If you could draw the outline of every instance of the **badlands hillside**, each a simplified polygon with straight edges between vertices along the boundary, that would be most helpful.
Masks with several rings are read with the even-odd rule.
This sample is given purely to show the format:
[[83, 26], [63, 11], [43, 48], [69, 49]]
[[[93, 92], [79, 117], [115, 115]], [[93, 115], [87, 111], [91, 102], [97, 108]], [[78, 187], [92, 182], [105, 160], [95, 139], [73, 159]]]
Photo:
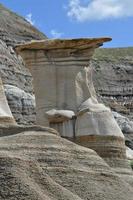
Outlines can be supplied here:
[[107, 49], [103, 48], [101, 49], [97, 49], [97, 50], [94, 56], [94, 68], [95, 86], [97, 89], [97, 91], [101, 96], [104, 102], [114, 110], [130, 118], [131, 119], [133, 119], [133, 48], [131, 47], [129, 48], [113, 48]]
[[91, 149], [82, 147], [71, 142], [56, 135], [56, 132], [51, 129], [38, 127], [27, 128], [27, 129], [20, 127], [19, 128], [13, 127], [9, 129], [8, 127], [0, 127], [1, 136], [0, 139], [0, 200], [72, 200], [132, 200], [133, 194], [133, 186], [130, 180], [127, 169], [124, 177], [115, 173], [107, 164], [104, 160], [100, 157]]
[[[47, 37], [32, 26], [23, 18], [0, 5], [0, 72], [9, 106], [13, 114], [15, 119], [20, 126], [8, 126], [0, 125], [0, 200], [80, 200], [132, 200], [133, 196], [133, 177], [132, 173], [127, 165], [122, 163], [120, 168], [110, 167], [96, 152], [91, 149], [80, 146], [60, 137], [55, 130], [48, 128], [28, 125], [35, 124], [36, 119], [34, 90], [32, 84], [32, 78], [30, 73], [25, 66], [24, 62], [20, 56], [16, 55], [13, 48], [18, 44], [28, 41], [45, 39]], [[104, 103], [112, 108], [113, 113], [126, 137], [126, 144], [133, 149], [133, 122], [132, 124], [133, 116], [133, 48], [122, 48], [120, 49], [98, 49], [93, 57], [94, 77], [94, 81], [97, 93], [100, 101], [104, 101]]]

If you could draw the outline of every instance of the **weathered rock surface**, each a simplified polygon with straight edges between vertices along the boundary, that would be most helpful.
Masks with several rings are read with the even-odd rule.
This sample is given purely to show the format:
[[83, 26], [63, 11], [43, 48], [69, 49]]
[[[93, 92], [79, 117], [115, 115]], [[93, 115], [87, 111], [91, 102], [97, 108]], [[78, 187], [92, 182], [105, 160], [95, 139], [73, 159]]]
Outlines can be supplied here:
[[16, 123], [12, 114], [6, 98], [4, 90], [3, 85], [1, 78], [0, 79], [0, 124], [9, 125], [13, 124], [15, 125]]
[[[12, 89], [11, 93], [11, 88], [10, 88], [6, 86], [6, 91], [7, 97], [9, 100], [9, 104], [11, 108], [11, 110], [17, 122], [21, 124], [35, 122], [35, 116], [33, 117], [33, 113], [35, 115], [34, 104], [31, 107], [33, 89], [32, 86], [32, 80], [31, 75], [28, 70], [24, 66], [22, 58], [16, 55], [12, 47], [19, 43], [23, 43], [25, 41], [29, 41], [33, 39], [43, 39], [47, 37], [45, 35], [41, 33], [23, 18], [12, 12], [4, 7], [0, 4], [0, 67], [1, 77], [4, 85], [10, 85], [15, 88], [17, 87], [19, 92], [20, 96], [19, 98], [14, 98], [15, 102], [14, 103], [10, 100], [16, 95], [16, 89]], [[31, 100], [29, 100], [23, 103], [23, 110], [20, 101], [22, 102], [26, 98], [25, 96], [25, 92], [27, 96], [28, 94], [28, 100], [31, 96]], [[32, 109], [31, 108], [32, 107], [33, 109], [32, 114], [30, 110], [28, 117], [27, 115], [27, 111]], [[19, 113], [21, 114], [16, 113], [17, 110], [22, 112]], [[21, 93], [20, 90], [25, 91]], [[16, 105], [12, 105], [12, 103]]]
[[133, 149], [133, 125], [132, 127], [133, 121], [133, 48], [131, 47], [129, 48], [125, 48], [101, 49], [97, 49], [94, 55], [93, 61], [93, 65], [94, 73], [93, 71], [94, 82], [95, 88], [100, 97], [101, 100], [114, 111], [117, 112], [123, 116], [121, 116], [116, 114], [114, 115], [121, 129], [125, 135], [126, 139], [126, 143], [129, 147]]
[[21, 89], [12, 85], [9, 85], [5, 84], [5, 92], [10, 108], [13, 112], [13, 114], [15, 118], [19, 124], [34, 124], [36, 120], [35, 105], [35, 97], [34, 95], [24, 91], [24, 90]]
[[133, 118], [133, 48], [122, 48], [106, 49], [102, 48], [104, 49], [97, 49], [93, 59], [94, 73], [94, 81], [96, 90], [101, 96], [104, 103], [110, 107], [115, 111], [120, 113], [123, 114], [128, 117], [132, 120]]
[[119, 126], [124, 134], [132, 134], [133, 132], [133, 121], [132, 121], [128, 118], [118, 113], [113, 111], [113, 113], [112, 111], [113, 115], [117, 122]]
[[126, 153], [127, 157], [129, 160], [133, 160], [133, 150], [128, 147], [126, 149]]
[[16, 55], [13, 49], [9, 48], [6, 44], [6, 43], [1, 40], [0, 41], [0, 67], [1, 77], [4, 85], [5, 84], [12, 85], [24, 90], [30, 93], [32, 90], [31, 75], [29, 72], [24, 66], [23, 63], [22, 58], [16, 56]]
[[42, 33], [40, 32], [28, 22], [22, 17], [21, 18], [18, 14], [14, 13], [0, 4], [0, 39], [5, 42], [8, 46], [13, 46], [19, 43], [36, 39], [37, 40], [46, 38], [46, 36]]
[[[43, 125], [52, 127], [56, 129], [62, 137], [65, 137], [81, 145], [95, 150], [100, 156], [106, 160], [108, 164], [125, 177], [131, 176], [131, 169], [130, 169], [126, 159], [126, 151], [124, 137], [109, 108], [98, 102], [92, 78], [92, 69], [89, 63], [95, 49], [99, 47], [103, 42], [110, 41], [110, 38], [95, 38], [91, 39], [87, 38], [82, 38], [78, 39], [51, 39], [29, 42], [18, 46], [14, 49], [21, 55], [30, 71], [33, 76], [33, 80], [36, 99], [37, 124]], [[118, 168], [124, 168], [121, 170]]]
[[124, 134], [125, 138], [125, 142], [127, 146], [133, 150], [133, 121], [129, 120], [130, 119], [118, 113], [113, 111], [113, 113], [112, 111], [113, 115], [122, 131]]
[[[24, 200], [84, 200], [92, 199], [90, 200], [132, 200], [133, 194], [132, 186], [127, 182], [114, 173], [108, 165], [92, 150], [77, 145], [51, 133], [53, 131], [48, 129], [44, 130], [39, 129], [35, 131], [33, 128], [26, 131], [26, 129], [9, 127], [10, 131], [10, 135], [6, 136], [3, 134], [0, 138], [0, 186], [1, 190], [0, 195], [0, 200], [16, 200], [14, 199]], [[2, 132], [8, 132], [8, 128], [1, 127]]]
[[79, 39], [50, 39], [30, 42], [20, 45], [15, 48], [17, 52], [21, 55], [30, 71], [33, 77], [33, 82], [35, 93], [36, 99], [36, 103], [37, 123], [44, 126], [49, 126], [49, 122], [46, 116], [46, 112], [50, 111], [51, 109], [64, 110], [69, 110], [73, 111], [77, 115], [78, 110], [85, 101], [89, 100], [92, 102], [87, 104], [90, 109], [95, 107], [96, 111], [100, 107], [102, 111], [101, 104], [98, 104], [96, 97], [94, 86], [93, 86], [91, 69], [89, 65], [89, 62], [94, 52], [94, 50], [104, 43], [111, 40], [110, 38], [91, 38], [93, 39], [85, 38]]

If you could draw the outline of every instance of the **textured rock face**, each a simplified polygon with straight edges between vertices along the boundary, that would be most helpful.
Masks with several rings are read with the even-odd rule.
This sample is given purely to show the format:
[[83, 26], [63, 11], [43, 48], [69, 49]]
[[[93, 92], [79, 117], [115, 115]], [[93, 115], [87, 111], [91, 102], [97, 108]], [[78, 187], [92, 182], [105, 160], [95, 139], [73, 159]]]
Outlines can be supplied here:
[[[73, 111], [76, 115], [81, 104], [88, 99], [92, 97], [92, 104], [94, 104], [95, 93], [91, 79], [91, 71], [87, 66], [90, 59], [94, 52], [94, 49], [104, 42], [110, 40], [105, 38], [99, 39], [88, 39], [56, 40], [46, 40], [38, 42], [33, 42], [18, 46], [16, 49], [19, 54], [23, 57], [27, 66], [30, 70], [33, 76], [33, 80], [36, 97], [37, 109], [36, 107], [37, 115], [37, 123], [43, 125], [48, 126], [49, 124], [48, 120], [45, 114], [52, 109]], [[86, 84], [90, 81], [90, 85]]]
[[125, 141], [126, 145], [132, 149], [133, 151], [133, 121], [129, 120], [130, 119], [126, 117], [121, 115], [121, 114], [116, 113], [118, 112], [112, 112], [114, 116], [114, 117], [116, 120], [118, 124], [125, 136]]
[[[133, 194], [132, 186], [128, 184], [128, 179], [124, 180], [114, 173], [108, 165], [92, 150], [79, 146], [51, 133], [54, 131], [48, 129], [35, 131], [33, 128], [27, 132], [25, 128], [23, 129], [18, 127], [14, 128], [9, 127], [10, 131], [10, 135], [0, 137], [0, 186], [1, 190], [0, 195], [0, 200], [13, 200], [17, 199], [22, 200], [80, 200], [89, 200], [87, 199], [96, 200], [115, 200], [113, 199], [122, 200], [132, 200]], [[0, 131], [7, 133], [9, 129], [3, 127]]]
[[130, 119], [126, 117], [121, 115], [122, 114], [120, 114], [116, 112], [112, 112], [114, 117], [116, 120], [123, 133], [128, 134], [132, 134], [133, 132], [133, 121], [129, 120]]
[[126, 150], [127, 157], [129, 160], [133, 160], [133, 150], [131, 150], [128, 146]]
[[28, 92], [32, 92], [31, 74], [29, 72], [24, 66], [23, 63], [22, 58], [16, 56], [15, 52], [14, 51], [11, 47], [9, 48], [4, 42], [0, 40], [0, 67], [1, 77], [4, 85], [6, 84], [15, 86]]
[[101, 96], [104, 103], [110, 107], [115, 111], [121, 113], [123, 116], [123, 114], [131, 119], [133, 119], [133, 48], [118, 48], [114, 49], [98, 49], [95, 54], [94, 57], [93, 61], [94, 71], [94, 81], [96, 90]]
[[[129, 147], [133, 149], [133, 125], [132, 127], [133, 121], [133, 48], [116, 48], [112, 49], [97, 49], [94, 55], [93, 62], [93, 68], [94, 72], [93, 75], [95, 88], [96, 90], [100, 95], [101, 100], [114, 111], [115, 111], [114, 115], [121, 129], [125, 135], [126, 139], [126, 143]], [[115, 112], [119, 113], [123, 116], [121, 116]]]
[[5, 124], [9, 125], [12, 124], [16, 124], [11, 112], [9, 107], [7, 101], [4, 91], [3, 84], [1, 80], [1, 77], [0, 80], [0, 124]]
[[0, 39], [4, 41], [8, 46], [13, 46], [19, 43], [26, 42], [24, 41], [29, 41], [35, 39], [39, 40], [40, 39], [45, 39], [43, 38], [47, 36], [45, 36], [29, 23], [22, 17], [21, 17], [15, 13], [14, 13], [7, 9], [3, 6], [0, 3]]
[[5, 85], [5, 92], [8, 102], [10, 106], [10, 108], [13, 112], [13, 114], [18, 123], [23, 124], [34, 124], [36, 120], [35, 105], [35, 99], [34, 95], [31, 94], [17, 87], [10, 85]]
[[[17, 122], [21, 124], [26, 124], [24, 123], [30, 124], [31, 122], [35, 122], [35, 115], [33, 118], [33, 113], [35, 114], [34, 106], [34, 102], [31, 106], [32, 99], [33, 99], [32, 95], [33, 91], [32, 84], [32, 80], [31, 75], [28, 70], [24, 66], [22, 58], [16, 55], [12, 47], [19, 43], [23, 43], [25, 41], [29, 41], [33, 39], [42, 39], [47, 38], [35, 28], [28, 23], [25, 19], [10, 11], [1, 5], [0, 6], [0, 69], [2, 81], [6, 89], [7, 99], [8, 97], [9, 102], [8, 102], [12, 112]], [[17, 87], [20, 95], [20, 98], [16, 93]], [[27, 117], [28, 110], [30, 110], [29, 114]], [[10, 87], [5, 86], [6, 85], [10, 85]], [[14, 103], [12, 100], [14, 97]], [[31, 111], [31, 107], [32, 107], [33, 111]], [[11, 91], [11, 86], [13, 90]], [[25, 102], [25, 99], [29, 99], [27, 100]], [[19, 113], [19, 111], [23, 111]], [[21, 90], [22, 92], [19, 91]], [[30, 99], [31, 96], [31, 101]], [[23, 103], [21, 102], [24, 101]]]

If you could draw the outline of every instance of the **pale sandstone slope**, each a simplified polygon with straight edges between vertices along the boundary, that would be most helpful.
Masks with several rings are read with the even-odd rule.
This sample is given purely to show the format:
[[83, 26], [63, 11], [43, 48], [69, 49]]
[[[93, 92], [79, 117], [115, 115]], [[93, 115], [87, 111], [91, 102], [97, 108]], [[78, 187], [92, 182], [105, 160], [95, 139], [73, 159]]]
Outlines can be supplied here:
[[52, 134], [50, 129], [46, 129], [35, 131], [33, 129], [28, 131], [17, 128], [10, 128], [10, 135], [4, 136], [5, 132], [9, 134], [8, 128], [3, 128], [1, 131], [0, 144], [0, 186], [1, 190], [0, 195], [0, 200], [28, 200], [93, 200], [132, 200], [133, 195], [133, 191], [131, 186], [112, 172], [110, 167], [93, 151], [87, 148], [82, 147], [59, 137], [58, 135]]

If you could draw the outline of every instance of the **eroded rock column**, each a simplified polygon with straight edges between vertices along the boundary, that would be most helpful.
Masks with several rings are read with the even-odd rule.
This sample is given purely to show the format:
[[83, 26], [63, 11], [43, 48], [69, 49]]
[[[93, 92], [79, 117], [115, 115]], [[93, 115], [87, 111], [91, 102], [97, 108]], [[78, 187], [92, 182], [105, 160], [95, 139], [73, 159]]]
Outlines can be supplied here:
[[33, 81], [36, 98], [37, 123], [44, 126], [49, 126], [58, 130], [61, 136], [68, 138], [81, 145], [92, 148], [112, 166], [116, 168], [117, 167], [129, 168], [125, 160], [126, 156], [125, 152], [124, 137], [121, 131], [113, 117], [109, 108], [98, 102], [96, 95], [95, 89], [93, 85], [91, 64], [89, 62], [96, 48], [100, 46], [105, 42], [110, 40], [110, 38], [97, 38], [95, 39], [82, 39], [62, 40], [56, 39], [52, 40], [36, 41], [18, 46], [16, 49], [24, 59], [26, 64], [33, 76]]
[[25, 60], [27, 66], [32, 74], [33, 78], [33, 83], [35, 92], [36, 100], [37, 123], [48, 127], [49, 123], [67, 121], [66, 119], [72, 118], [77, 115], [78, 110], [82, 103], [92, 96], [94, 97], [95, 93], [92, 80], [92, 76], [90, 67], [88, 67], [90, 59], [94, 52], [95, 48], [96, 48], [103, 44], [103, 42], [110, 40], [109, 38], [100, 38], [96, 39], [84, 39], [62, 40], [49, 40], [39, 41], [28, 43], [24, 45], [21, 45], [16, 48], [17, 50]]

